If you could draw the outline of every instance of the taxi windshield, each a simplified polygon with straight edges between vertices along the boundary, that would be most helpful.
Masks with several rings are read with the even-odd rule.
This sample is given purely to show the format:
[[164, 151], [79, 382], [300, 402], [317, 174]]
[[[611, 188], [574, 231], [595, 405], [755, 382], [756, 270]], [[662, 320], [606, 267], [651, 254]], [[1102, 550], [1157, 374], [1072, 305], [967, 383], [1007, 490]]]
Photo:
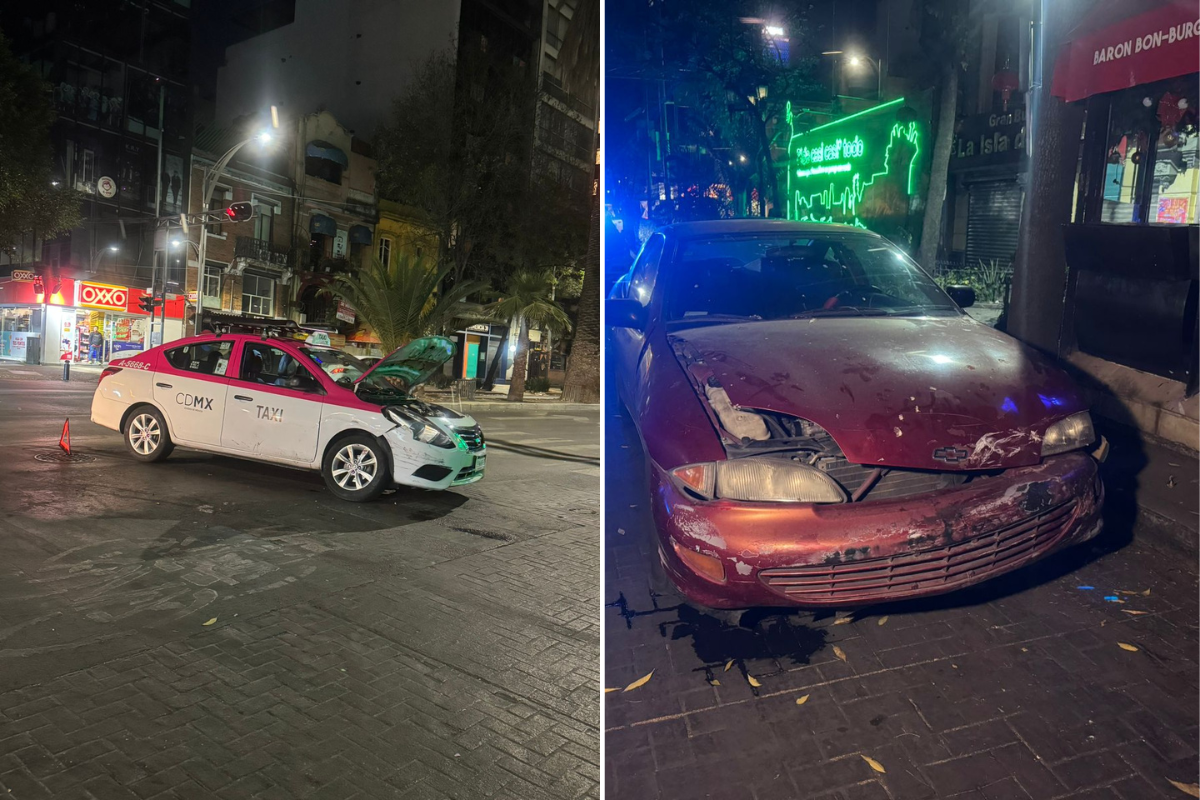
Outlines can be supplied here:
[[346, 378], [354, 382], [368, 370], [368, 366], [357, 358], [347, 353], [331, 348], [311, 346], [304, 346], [299, 348], [318, 366], [335, 380]]

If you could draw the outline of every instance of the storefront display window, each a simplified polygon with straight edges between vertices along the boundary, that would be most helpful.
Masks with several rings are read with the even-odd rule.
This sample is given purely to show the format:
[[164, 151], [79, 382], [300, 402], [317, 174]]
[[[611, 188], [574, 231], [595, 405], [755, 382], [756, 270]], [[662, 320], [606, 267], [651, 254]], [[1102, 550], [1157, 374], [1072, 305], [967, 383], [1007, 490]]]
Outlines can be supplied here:
[[1108, 108], [1109, 125], [1104, 168], [1100, 221], [1109, 223], [1164, 224], [1170, 225], [1195, 223], [1200, 217], [1200, 136], [1197, 129], [1197, 79], [1194, 75], [1136, 87], [1112, 94]]
[[27, 356], [28, 334], [31, 330], [32, 316], [32, 309], [26, 308], [0, 308], [0, 359], [25, 361]]

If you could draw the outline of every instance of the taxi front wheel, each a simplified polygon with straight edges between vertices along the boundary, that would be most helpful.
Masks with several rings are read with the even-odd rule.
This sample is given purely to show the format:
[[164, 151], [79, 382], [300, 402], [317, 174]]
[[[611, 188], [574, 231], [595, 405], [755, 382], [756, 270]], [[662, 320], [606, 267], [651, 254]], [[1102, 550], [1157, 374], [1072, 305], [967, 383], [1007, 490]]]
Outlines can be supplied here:
[[326, 453], [322, 466], [322, 475], [329, 490], [336, 496], [342, 499], [357, 502], [368, 501], [377, 498], [390, 483], [390, 467], [387, 452], [374, 437], [363, 434], [354, 434], [338, 441]]
[[131, 454], [135, 459], [145, 462], [154, 462], [162, 460], [170, 454], [174, 447], [169, 435], [163, 416], [156, 408], [145, 406], [135, 411], [129, 420], [125, 432], [125, 439]]

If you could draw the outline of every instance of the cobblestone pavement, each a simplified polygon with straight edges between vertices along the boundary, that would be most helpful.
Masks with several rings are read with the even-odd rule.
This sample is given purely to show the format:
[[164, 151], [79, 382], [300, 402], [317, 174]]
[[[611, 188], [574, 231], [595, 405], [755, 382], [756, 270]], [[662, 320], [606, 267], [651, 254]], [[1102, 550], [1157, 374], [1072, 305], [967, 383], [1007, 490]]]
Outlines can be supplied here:
[[[18, 798], [593, 798], [599, 795], [598, 426], [597, 415], [480, 418], [492, 442], [487, 479], [462, 490], [440, 493], [401, 490], [370, 504], [347, 504], [330, 497], [317, 475], [181, 451], [160, 464], [144, 465], [125, 457], [119, 436], [86, 422], [92, 387], [13, 381], [0, 385], [0, 599], [0, 795]], [[34, 455], [53, 452], [64, 415], [72, 414], [73, 445], [94, 461], [74, 464], [42, 463]]]
[[750, 612], [737, 626], [650, 591], [648, 565], [653, 557], [641, 450], [631, 422], [610, 403], [606, 423], [606, 509], [605, 684], [619, 689], [653, 672], [643, 687], [605, 693], [605, 795], [620, 798], [894, 800], [1042, 800], [1056, 798], [1103, 800], [1187, 797], [1167, 781], [1197, 781], [1197, 558], [1134, 517], [1134, 509], [1110, 502], [1105, 533], [1096, 541], [981, 587], [939, 599], [874, 608], [840, 624], [805, 613]]

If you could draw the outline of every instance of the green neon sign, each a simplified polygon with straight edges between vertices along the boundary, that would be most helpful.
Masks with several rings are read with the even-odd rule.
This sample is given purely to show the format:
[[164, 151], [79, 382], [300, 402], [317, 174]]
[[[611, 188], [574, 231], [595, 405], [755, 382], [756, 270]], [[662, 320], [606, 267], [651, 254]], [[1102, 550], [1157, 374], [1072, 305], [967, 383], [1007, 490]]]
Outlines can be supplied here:
[[[788, 186], [787, 217], [799, 221], [841, 222], [863, 228], [868, 227], [861, 214], [864, 205], [869, 205], [869, 190], [884, 191], [883, 186], [888, 185], [910, 197], [916, 193], [919, 180], [919, 157], [923, 149], [923, 136], [916, 122], [894, 122], [894, 115], [879, 113], [903, 105], [904, 99], [900, 98], [806, 131], [792, 134], [789, 144], [790, 167], [787, 172]], [[794, 118], [789, 104], [786, 117], [794, 132]]]

